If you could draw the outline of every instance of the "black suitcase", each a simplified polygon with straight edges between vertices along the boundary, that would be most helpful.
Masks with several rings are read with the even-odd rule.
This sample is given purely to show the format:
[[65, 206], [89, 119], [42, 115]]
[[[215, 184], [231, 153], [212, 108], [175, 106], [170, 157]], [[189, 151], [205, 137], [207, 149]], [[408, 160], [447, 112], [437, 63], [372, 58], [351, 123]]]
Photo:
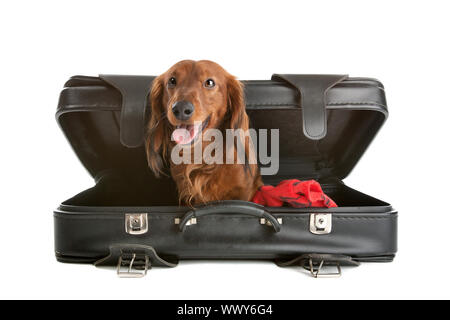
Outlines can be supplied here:
[[223, 201], [192, 208], [179, 206], [174, 182], [169, 177], [155, 178], [147, 166], [143, 138], [149, 110], [148, 95], [154, 77], [105, 75], [98, 77], [75, 76], [70, 79], [61, 93], [56, 117], [59, 124], [78, 157], [95, 180], [95, 186], [63, 202], [54, 212], [56, 260], [63, 262], [116, 265], [121, 276], [141, 276], [152, 266], [174, 267], [182, 259], [251, 259], [272, 260], [281, 266], [304, 266], [313, 276], [328, 275], [321, 268], [327, 265], [336, 266], [338, 275], [342, 265], [357, 265], [361, 262], [392, 262], [397, 250], [397, 212], [387, 203], [348, 187], [342, 181], [356, 164], [388, 116], [383, 85], [375, 79], [328, 75], [275, 75], [268, 81], [244, 81], [247, 111], [254, 129], [280, 129], [280, 165], [277, 175], [263, 177], [265, 184], [275, 184], [284, 179], [314, 179], [320, 182], [324, 191], [338, 204], [338, 208], [309, 208], [265, 207], [245, 201]]

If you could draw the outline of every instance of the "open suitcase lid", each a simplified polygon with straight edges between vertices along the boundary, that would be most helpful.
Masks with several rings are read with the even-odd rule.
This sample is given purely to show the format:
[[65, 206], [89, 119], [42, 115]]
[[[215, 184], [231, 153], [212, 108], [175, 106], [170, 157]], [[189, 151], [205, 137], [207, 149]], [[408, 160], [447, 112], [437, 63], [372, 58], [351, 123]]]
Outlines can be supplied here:
[[[242, 81], [245, 86], [247, 112], [250, 116], [252, 127], [256, 129], [279, 129], [279, 169], [275, 179], [281, 179], [289, 177], [318, 179], [335, 178], [344, 179], [356, 164], [388, 116], [383, 85], [377, 80], [366, 78], [351, 78], [339, 75], [274, 75], [271, 80]], [[143, 143], [144, 132], [148, 117], [149, 109], [148, 96], [154, 76], [127, 76], [105, 75], [98, 77], [74, 76], [67, 82], [60, 96], [56, 117], [59, 124], [80, 160], [94, 178], [99, 179], [104, 172], [117, 172], [123, 174], [148, 171]]]

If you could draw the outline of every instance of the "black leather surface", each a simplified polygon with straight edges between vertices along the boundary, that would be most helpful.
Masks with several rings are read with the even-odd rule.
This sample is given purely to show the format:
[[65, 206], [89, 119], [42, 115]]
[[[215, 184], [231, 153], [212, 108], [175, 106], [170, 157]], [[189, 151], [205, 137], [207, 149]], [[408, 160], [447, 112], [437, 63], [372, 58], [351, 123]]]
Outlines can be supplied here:
[[345, 75], [318, 75], [276, 74], [272, 76], [272, 80], [287, 82], [298, 90], [300, 95], [300, 100], [299, 105], [302, 105], [303, 127], [303, 132], [309, 139], [318, 140], [324, 138], [327, 132], [327, 126], [326, 99], [327, 91], [338, 83], [344, 80], [349, 76]]
[[295, 266], [299, 266], [308, 268], [309, 261], [319, 262], [323, 261], [325, 266], [326, 265], [331, 262], [334, 266], [337, 262], [341, 266], [359, 266], [359, 261], [354, 259], [350, 256], [334, 254], [303, 254], [293, 259], [287, 260], [276, 260], [275, 262], [278, 266], [283, 267]]
[[94, 265], [99, 267], [104, 266], [117, 266], [117, 263], [120, 257], [124, 257], [126, 255], [136, 255], [145, 256], [149, 259], [149, 263], [148, 267], [175, 267], [178, 263], [177, 259], [172, 258], [172, 261], [164, 260], [166, 259], [161, 258], [153, 247], [145, 245], [116, 244], [109, 246], [109, 255], [96, 261]]
[[137, 147], [143, 145], [143, 140], [145, 124], [145, 120], [146, 100], [151, 88], [152, 83], [155, 77], [151, 76], [135, 76], [113, 75], [100, 75], [101, 79], [113, 86], [120, 91], [122, 97], [122, 101], [120, 127], [120, 140], [122, 144], [128, 147]]
[[188, 221], [193, 218], [204, 217], [204, 216], [222, 214], [237, 214], [250, 216], [254, 217], [267, 219], [271, 226], [275, 232], [279, 232], [281, 228], [280, 224], [272, 214], [265, 210], [264, 206], [253, 203], [241, 201], [227, 201], [224, 205], [220, 201], [216, 203], [210, 203], [193, 209], [186, 213], [180, 221], [179, 227], [180, 231], [184, 232], [186, 228]]
[[[266, 178], [278, 180], [290, 176], [319, 179], [327, 177], [345, 178], [356, 164], [388, 116], [383, 85], [376, 80], [364, 78], [346, 78], [325, 92], [327, 128], [327, 135], [319, 140], [313, 140], [303, 135], [303, 109], [300, 104], [300, 92], [288, 83], [268, 80], [257, 80], [243, 81], [245, 87], [247, 111], [254, 129], [280, 130], [280, 168], [278, 176]], [[78, 76], [70, 79], [61, 93], [56, 117], [61, 127], [77, 155], [90, 173], [97, 179], [105, 172], [113, 170], [123, 172], [133, 167], [140, 172], [147, 170], [143, 147], [129, 148], [120, 142], [123, 138], [122, 121], [122, 97], [120, 92], [100, 78]], [[132, 125], [133, 132], [142, 132], [141, 127]], [[138, 119], [142, 119], [142, 113], [138, 113]], [[147, 117], [150, 109], [147, 103]]]
[[[222, 202], [196, 209], [178, 206], [175, 184], [170, 177], [156, 179], [147, 166], [144, 147], [139, 146], [143, 126], [149, 111], [148, 102], [141, 102], [147, 93], [144, 85], [127, 99], [135, 102], [123, 104], [123, 96], [130, 95], [130, 91], [122, 92], [100, 78], [78, 76], [70, 79], [61, 93], [57, 113], [57, 120], [77, 155], [96, 181], [96, 185], [65, 201], [54, 213], [56, 255], [59, 261], [92, 263], [110, 255], [109, 264], [118, 257], [111, 248], [153, 248], [152, 260], [163, 265], [167, 262], [183, 259], [264, 259], [289, 261], [304, 254], [341, 255], [352, 257], [351, 261], [391, 261], [397, 250], [397, 212], [387, 203], [345, 186], [341, 181], [357, 163], [387, 117], [387, 111], [383, 85], [376, 80], [363, 78], [348, 78], [330, 87], [336, 77], [313, 83], [308, 93], [320, 82], [322, 86], [313, 100], [321, 96], [322, 105], [318, 102], [312, 110], [306, 105], [305, 92], [286, 83], [277, 81], [244, 81], [248, 114], [255, 129], [280, 129], [280, 169], [277, 175], [264, 177], [265, 183], [275, 184], [282, 179], [295, 178], [303, 179], [312, 178], [320, 181], [326, 193], [338, 203], [338, 208], [266, 208], [246, 202]], [[130, 235], [125, 232], [125, 213], [149, 213], [149, 231], [143, 235]], [[310, 213], [332, 213], [332, 233], [325, 235], [314, 235], [309, 230]], [[197, 224], [187, 226], [175, 224], [175, 217], [185, 222], [192, 217], [197, 217]], [[272, 221], [272, 226], [259, 223], [262, 217]], [[313, 130], [304, 135], [303, 128], [310, 124]], [[143, 105], [147, 106], [145, 113], [137, 112]], [[302, 78], [304, 89], [308, 79]], [[151, 78], [143, 78], [143, 84]]]
[[[305, 253], [341, 254], [354, 257], [358, 260], [391, 257], [397, 252], [397, 214], [390, 206], [369, 208], [358, 208], [354, 210], [343, 208], [339, 210], [321, 209], [309, 209], [286, 211], [281, 208], [272, 208], [271, 213], [275, 218], [283, 218], [280, 232], [276, 233], [268, 226], [260, 224], [259, 218], [236, 214], [234, 210], [234, 205], [230, 205], [229, 213], [213, 214], [197, 218], [197, 224], [188, 226], [184, 232], [180, 232], [174, 218], [181, 218], [190, 208], [161, 207], [135, 208], [137, 207], [93, 208], [68, 207], [64, 206], [55, 212], [55, 248], [58, 256], [71, 260], [91, 258], [92, 262], [108, 255], [110, 245], [120, 244], [152, 246], [161, 257], [167, 256], [182, 259], [285, 259], [294, 258]], [[130, 235], [125, 232], [125, 216], [126, 212], [149, 212], [149, 229], [146, 235]], [[316, 211], [323, 212], [333, 212], [333, 225], [331, 235], [314, 235], [309, 230], [309, 214]]]

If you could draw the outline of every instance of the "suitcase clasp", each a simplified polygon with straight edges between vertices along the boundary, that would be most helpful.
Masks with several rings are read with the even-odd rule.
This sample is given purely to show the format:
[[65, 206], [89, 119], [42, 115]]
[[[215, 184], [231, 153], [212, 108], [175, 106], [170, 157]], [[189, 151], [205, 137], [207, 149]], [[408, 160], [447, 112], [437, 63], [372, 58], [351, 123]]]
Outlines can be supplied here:
[[327, 234], [331, 233], [332, 229], [332, 214], [320, 213], [312, 213], [310, 216], [310, 232], [314, 234], [320, 235]]
[[125, 214], [125, 229], [126, 233], [133, 235], [138, 235], [147, 233], [148, 229], [148, 214], [146, 213], [128, 213], [130, 214]]
[[[299, 266], [305, 269], [310, 273], [312, 277], [316, 278], [329, 277], [340, 277], [342, 273], [341, 268], [343, 266], [359, 266], [360, 263], [352, 258], [351, 256], [336, 254], [323, 254], [309, 253], [307, 254], [303, 254], [293, 259], [285, 261], [281, 260], [275, 260], [276, 264], [281, 267]], [[336, 271], [331, 269], [336, 268]]]
[[141, 278], [146, 275], [150, 265], [149, 257], [144, 254], [128, 253], [130, 254], [123, 253], [119, 258], [117, 266], [117, 275], [121, 278]]
[[152, 267], [175, 267], [179, 261], [174, 257], [160, 257], [156, 251], [152, 246], [136, 244], [114, 244], [109, 247], [109, 255], [95, 262], [95, 266], [100, 267], [116, 267], [117, 275], [122, 278], [143, 278]]
[[337, 272], [324, 272], [323, 270], [325, 261], [323, 259], [319, 261], [321, 262], [316, 261], [311, 257], [310, 257], [308, 262], [308, 266], [304, 266], [305, 269], [309, 271], [312, 277], [317, 278], [336, 278], [341, 277], [342, 273], [340, 264], [339, 262], [335, 262], [334, 266], [337, 268]]

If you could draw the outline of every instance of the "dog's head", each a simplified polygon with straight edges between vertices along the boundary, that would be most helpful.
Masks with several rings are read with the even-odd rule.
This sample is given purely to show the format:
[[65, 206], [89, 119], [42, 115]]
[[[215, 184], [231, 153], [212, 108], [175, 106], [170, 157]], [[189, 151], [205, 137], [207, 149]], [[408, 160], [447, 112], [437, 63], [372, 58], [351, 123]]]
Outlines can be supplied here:
[[248, 129], [248, 118], [245, 111], [243, 88], [242, 84], [220, 66], [213, 62], [204, 60], [200, 61], [185, 60], [177, 63], [153, 81], [151, 93], [151, 115], [146, 142], [147, 157], [149, 165], [156, 175], [160, 174], [163, 164], [161, 156], [166, 159], [170, 146], [175, 143], [187, 146], [192, 145], [203, 130], [211, 128], [234, 129]]

